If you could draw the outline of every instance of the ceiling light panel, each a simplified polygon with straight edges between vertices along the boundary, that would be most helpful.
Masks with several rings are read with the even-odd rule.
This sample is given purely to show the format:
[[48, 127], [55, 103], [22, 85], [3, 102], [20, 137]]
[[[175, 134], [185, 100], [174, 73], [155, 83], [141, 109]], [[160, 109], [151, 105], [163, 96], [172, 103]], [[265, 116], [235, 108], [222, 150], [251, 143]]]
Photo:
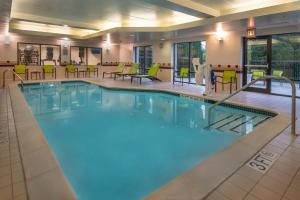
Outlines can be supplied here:
[[96, 30], [84, 29], [71, 27], [62, 25], [63, 26], [47, 24], [33, 22], [23, 21], [12, 21], [10, 25], [12, 29], [15, 29], [23, 31], [43, 32], [45, 33], [56, 34], [66, 35], [82, 37], [92, 34], [96, 33], [98, 31]]

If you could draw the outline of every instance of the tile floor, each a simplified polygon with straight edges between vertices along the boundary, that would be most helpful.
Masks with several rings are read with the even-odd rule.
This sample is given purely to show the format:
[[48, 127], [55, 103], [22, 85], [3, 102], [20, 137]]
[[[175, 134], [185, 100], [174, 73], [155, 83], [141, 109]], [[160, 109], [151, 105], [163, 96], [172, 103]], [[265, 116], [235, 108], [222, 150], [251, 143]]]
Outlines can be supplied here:
[[[207, 196], [206, 200], [280, 200], [300, 200], [300, 137], [291, 136], [289, 128], [264, 147], [264, 148], [269, 151], [279, 154], [279, 158], [265, 174], [256, 171], [245, 165], [241, 168]], [[23, 170], [20, 157], [18, 145], [18, 139], [16, 135], [14, 124], [13, 114], [11, 109], [10, 100], [7, 90], [1, 89], [0, 92], [0, 182], [0, 200], [16, 200], [27, 199], [26, 185], [24, 182]], [[237, 102], [243, 102], [249, 105], [265, 107], [276, 111], [290, 113], [290, 98], [255, 93], [243, 92], [232, 99]], [[110, 85], [117, 87], [131, 86], [137, 88], [142, 87], [150, 89], [155, 88], [182, 91], [187, 94], [196, 95], [201, 95], [203, 91], [202, 87], [183, 85], [174, 85], [167, 83], [154, 83], [146, 82], [141, 85], [135, 83], [131, 85], [128, 80], [122, 81], [102, 80], [96, 79], [95, 81]], [[212, 97], [221, 98], [227, 94], [212, 94]], [[300, 109], [297, 110], [297, 115], [300, 116]], [[298, 119], [297, 124], [300, 127], [300, 122]], [[298, 109], [300, 105], [298, 100], [297, 104]], [[300, 128], [296, 131], [300, 132]]]
[[16, 134], [15, 127], [12, 110], [11, 111], [10, 97], [8, 94], [7, 90], [1, 89], [0, 92], [0, 200], [27, 200], [27, 194], [26, 185], [24, 181], [24, 176], [22, 164], [19, 150], [18, 139]]
[[279, 158], [265, 174], [263, 174], [252, 169], [246, 165], [243, 166], [235, 173], [224, 182], [207, 197], [206, 200], [218, 200], [222, 199], [227, 200], [282, 200], [299, 200], [300, 198], [300, 137], [295, 137], [290, 134], [290, 130], [288, 127], [285, 131], [264, 147], [265, 150], [279, 154]]

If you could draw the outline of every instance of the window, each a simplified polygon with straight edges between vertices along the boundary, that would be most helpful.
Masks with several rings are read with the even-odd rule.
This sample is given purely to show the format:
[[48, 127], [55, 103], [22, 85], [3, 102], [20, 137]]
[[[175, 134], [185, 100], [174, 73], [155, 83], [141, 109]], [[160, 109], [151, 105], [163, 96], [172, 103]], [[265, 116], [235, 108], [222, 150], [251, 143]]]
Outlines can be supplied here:
[[71, 46], [70, 49], [70, 62], [75, 65], [100, 65], [102, 62], [102, 49], [98, 47], [85, 47], [75, 46]]
[[134, 47], [135, 63], [138, 63], [139, 65], [139, 69], [140, 73], [144, 73], [149, 69], [152, 64], [152, 46], [137, 46], [139, 47]]
[[[300, 96], [300, 33], [294, 33], [291, 34], [272, 35], [272, 62], [271, 75], [278, 76], [284, 76], [294, 81], [297, 85], [297, 96]], [[290, 95], [292, 94], [290, 85], [284, 81], [278, 80], [272, 80], [271, 85], [271, 93], [279, 94], [284, 95]]]
[[178, 43], [174, 44], [174, 58], [175, 68], [174, 72], [173, 81], [176, 82], [180, 81], [178, 77], [180, 72], [181, 67], [182, 68], [189, 68], [189, 76], [183, 81], [186, 83], [195, 83], [195, 74], [194, 69], [192, 63], [192, 59], [195, 58], [200, 58], [201, 64], [205, 63], [206, 61], [206, 42], [204, 41], [196, 41], [194, 42], [188, 42]]
[[30, 43], [24, 43], [20, 42], [18, 43], [17, 44], [17, 48], [18, 64], [31, 65], [43, 65], [47, 64], [54, 65], [60, 65], [61, 54], [61, 50], [59, 45], [46, 44]]
[[60, 46], [54, 45], [41, 45], [41, 64], [43, 65], [47, 64], [54, 65], [60, 65]]

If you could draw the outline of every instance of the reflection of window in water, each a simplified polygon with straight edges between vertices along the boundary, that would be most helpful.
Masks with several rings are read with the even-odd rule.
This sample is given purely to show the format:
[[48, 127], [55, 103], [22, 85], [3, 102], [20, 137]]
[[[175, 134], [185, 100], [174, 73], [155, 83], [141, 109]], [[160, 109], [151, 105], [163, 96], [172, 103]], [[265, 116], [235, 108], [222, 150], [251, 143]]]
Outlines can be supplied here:
[[53, 96], [48, 96], [47, 99], [47, 108], [48, 110], [52, 110], [54, 107], [54, 100]]
[[135, 98], [135, 108], [139, 109], [145, 107], [146, 102], [146, 98], [145, 95], [136, 95]]
[[88, 96], [88, 102], [89, 100], [89, 99], [94, 101], [96, 104], [100, 104], [101, 106], [102, 102], [102, 90], [99, 90], [95, 89], [91, 94], [89, 98]]

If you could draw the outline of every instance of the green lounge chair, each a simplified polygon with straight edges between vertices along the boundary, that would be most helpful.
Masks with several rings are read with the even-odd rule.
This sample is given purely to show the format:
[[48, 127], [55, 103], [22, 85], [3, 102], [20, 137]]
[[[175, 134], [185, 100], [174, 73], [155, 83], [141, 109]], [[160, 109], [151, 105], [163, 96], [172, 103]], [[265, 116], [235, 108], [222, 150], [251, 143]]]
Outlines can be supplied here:
[[65, 71], [65, 75], [68, 79], [69, 77], [69, 73], [75, 74], [74, 75], [74, 79], [76, 76], [76, 72], [78, 77], [78, 68], [75, 68], [74, 65], [70, 64], [69, 63], [66, 67]]
[[[188, 77], [189, 73], [189, 68], [180, 68], [180, 73], [178, 78], [182, 79], [181, 80], [182, 86], [184, 82], [183, 79]], [[173, 83], [174, 85], [174, 82]]]
[[[223, 76], [216, 76], [216, 83], [221, 83], [222, 85], [222, 90], [224, 90], [224, 85], [229, 84], [230, 84], [230, 95], [232, 92], [232, 86], [234, 83], [236, 87], [235, 88], [237, 91], [237, 78], [236, 71], [230, 70], [227, 70], [223, 71]], [[217, 92], [217, 86], [215, 86], [215, 92]], [[218, 80], [218, 78], [221, 78], [221, 81]]]
[[44, 65], [43, 68], [43, 78], [45, 79], [46, 78], [46, 74], [51, 74], [53, 79], [54, 76], [56, 80], [56, 68], [52, 65]]
[[120, 63], [117, 67], [118, 68], [114, 71], [110, 72], [103, 72], [103, 79], [105, 76], [105, 74], [109, 74], [112, 79], [113, 74], [115, 76], [117, 75], [115, 74], [122, 73], [124, 71], [125, 67], [125, 65]]
[[[25, 76], [25, 80], [28, 80], [28, 70], [25, 65], [15, 65], [13, 70], [16, 74], [20, 74]], [[15, 74], [13, 74], [13, 79], [15, 82]]]
[[87, 67], [87, 71], [86, 71], [88, 74], [90, 78], [90, 73], [94, 73], [94, 77], [97, 73], [97, 78], [98, 76], [98, 68], [93, 65], [88, 65]]
[[139, 79], [140, 85], [142, 80], [144, 78], [150, 79], [152, 81], [156, 80], [158, 81], [162, 81], [156, 77], [157, 74], [159, 70], [160, 66], [160, 64], [153, 64], [149, 69], [147, 73], [148, 74], [141, 75], [143, 74], [137, 75], [131, 75], [131, 83], [132, 83], [134, 78], [139, 78], [140, 80]]
[[132, 64], [128, 72], [125, 72], [116, 74], [115, 78], [116, 80], [116, 76], [122, 76], [123, 79], [123, 81], [125, 77], [128, 76], [136, 75], [137, 73], [138, 68], [138, 64]]

